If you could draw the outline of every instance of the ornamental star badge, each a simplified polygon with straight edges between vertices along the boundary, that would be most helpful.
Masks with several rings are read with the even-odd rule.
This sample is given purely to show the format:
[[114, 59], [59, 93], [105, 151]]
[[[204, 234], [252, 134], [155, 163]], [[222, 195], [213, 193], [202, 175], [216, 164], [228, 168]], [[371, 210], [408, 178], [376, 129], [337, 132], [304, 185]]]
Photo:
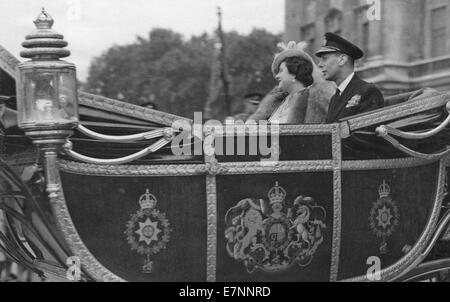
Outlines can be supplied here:
[[153, 241], [158, 241], [158, 234], [162, 231], [157, 227], [158, 223], [156, 222], [152, 222], [149, 217], [144, 223], [140, 222], [139, 223], [139, 228], [135, 233], [139, 235], [139, 239], [138, 240], [139, 242], [144, 241], [148, 246]]
[[146, 193], [140, 196], [139, 201], [140, 208], [136, 213], [131, 215], [130, 219], [127, 224], [125, 233], [128, 244], [130, 244], [132, 250], [145, 256], [144, 263], [142, 267], [142, 272], [147, 274], [155, 272], [154, 262], [150, 257], [160, 253], [166, 246], [170, 239], [170, 235], [171, 231], [170, 224], [164, 213], [156, 209], [157, 199], [153, 194], [151, 194], [149, 189], [146, 189]]
[[373, 205], [370, 211], [369, 220], [369, 225], [372, 231], [376, 236], [382, 240], [380, 244], [379, 250], [382, 255], [388, 253], [388, 247], [387, 240], [393, 233], [397, 227], [400, 221], [399, 207], [396, 201], [391, 198], [390, 193], [390, 187], [384, 179], [383, 182], [379, 187], [378, 194], [379, 192], [379, 198]]
[[378, 209], [378, 215], [376, 218], [378, 222], [378, 226], [383, 227], [381, 228], [385, 229], [391, 225], [391, 220], [393, 217], [391, 213], [391, 209], [386, 207], [386, 205], [384, 205], [382, 209]]

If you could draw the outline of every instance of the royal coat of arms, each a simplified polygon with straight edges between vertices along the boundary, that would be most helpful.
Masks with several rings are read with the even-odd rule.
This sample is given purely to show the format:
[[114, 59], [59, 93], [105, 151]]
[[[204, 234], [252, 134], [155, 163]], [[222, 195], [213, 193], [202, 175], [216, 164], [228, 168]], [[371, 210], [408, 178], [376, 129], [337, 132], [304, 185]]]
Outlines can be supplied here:
[[127, 241], [131, 246], [131, 250], [137, 251], [137, 253], [145, 256], [144, 264], [142, 267], [142, 273], [153, 273], [153, 262], [151, 259], [151, 255], [157, 254], [162, 250], [166, 248], [166, 244], [169, 242], [171, 230], [169, 222], [166, 217], [165, 214], [156, 209], [157, 198], [149, 192], [148, 188], [145, 193], [139, 199], [140, 208], [136, 213], [131, 215], [131, 219], [127, 222], [127, 227], [125, 232]]
[[399, 213], [399, 209], [396, 202], [390, 196], [390, 188], [384, 179], [383, 182], [379, 187], [379, 199], [374, 203], [370, 212], [369, 221], [371, 230], [374, 234], [382, 240], [380, 244], [379, 250], [381, 254], [385, 254], [388, 252], [388, 248], [386, 239], [391, 236], [399, 223], [400, 214]]
[[240, 201], [233, 208], [229, 209], [225, 217], [225, 237], [227, 241], [226, 248], [229, 255], [238, 261], [243, 262], [248, 272], [252, 273], [258, 269], [267, 272], [280, 272], [285, 271], [295, 265], [304, 267], [310, 264], [317, 249], [323, 241], [323, 231], [326, 227], [325, 223], [326, 213], [324, 208], [316, 204], [313, 198], [309, 197], [299, 196], [295, 199], [290, 208], [285, 208], [286, 191], [276, 182], [275, 186], [270, 189], [268, 193], [269, 203], [262, 199], [247, 198]]

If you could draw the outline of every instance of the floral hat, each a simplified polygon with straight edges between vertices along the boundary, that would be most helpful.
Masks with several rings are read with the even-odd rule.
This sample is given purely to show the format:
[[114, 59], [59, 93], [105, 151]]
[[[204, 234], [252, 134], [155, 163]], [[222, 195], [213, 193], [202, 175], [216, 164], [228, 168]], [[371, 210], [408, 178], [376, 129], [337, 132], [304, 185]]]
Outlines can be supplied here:
[[314, 65], [314, 63], [310, 55], [308, 55], [305, 51], [308, 44], [305, 42], [296, 43], [295, 41], [290, 41], [287, 45], [284, 43], [280, 43], [276, 46], [282, 51], [277, 53], [272, 64], [272, 71], [274, 76], [279, 72], [279, 68], [281, 64], [286, 58], [293, 57], [299, 57], [305, 59], [310, 62]]

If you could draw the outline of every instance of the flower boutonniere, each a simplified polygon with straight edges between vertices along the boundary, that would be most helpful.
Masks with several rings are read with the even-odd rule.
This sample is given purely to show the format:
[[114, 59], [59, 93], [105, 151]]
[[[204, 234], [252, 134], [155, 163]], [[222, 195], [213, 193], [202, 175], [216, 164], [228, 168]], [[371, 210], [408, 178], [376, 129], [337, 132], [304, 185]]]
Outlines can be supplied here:
[[348, 102], [346, 106], [346, 108], [349, 108], [354, 107], [360, 104], [361, 99], [361, 95], [356, 95], [352, 97]]

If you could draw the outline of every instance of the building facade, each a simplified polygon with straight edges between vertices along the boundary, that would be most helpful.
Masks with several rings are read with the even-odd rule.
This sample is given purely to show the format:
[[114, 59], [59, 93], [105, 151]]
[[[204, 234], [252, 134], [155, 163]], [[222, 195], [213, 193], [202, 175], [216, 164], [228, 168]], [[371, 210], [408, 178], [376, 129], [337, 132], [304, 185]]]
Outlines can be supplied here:
[[424, 87], [430, 87], [440, 90], [450, 90], [450, 0], [285, 0], [285, 40], [306, 41], [310, 44], [308, 51], [312, 53], [322, 45], [324, 33], [333, 32], [341, 35], [358, 45], [366, 52], [364, 58], [358, 62], [357, 69], [359, 75], [366, 80], [377, 84], [386, 96], [414, 90]]

